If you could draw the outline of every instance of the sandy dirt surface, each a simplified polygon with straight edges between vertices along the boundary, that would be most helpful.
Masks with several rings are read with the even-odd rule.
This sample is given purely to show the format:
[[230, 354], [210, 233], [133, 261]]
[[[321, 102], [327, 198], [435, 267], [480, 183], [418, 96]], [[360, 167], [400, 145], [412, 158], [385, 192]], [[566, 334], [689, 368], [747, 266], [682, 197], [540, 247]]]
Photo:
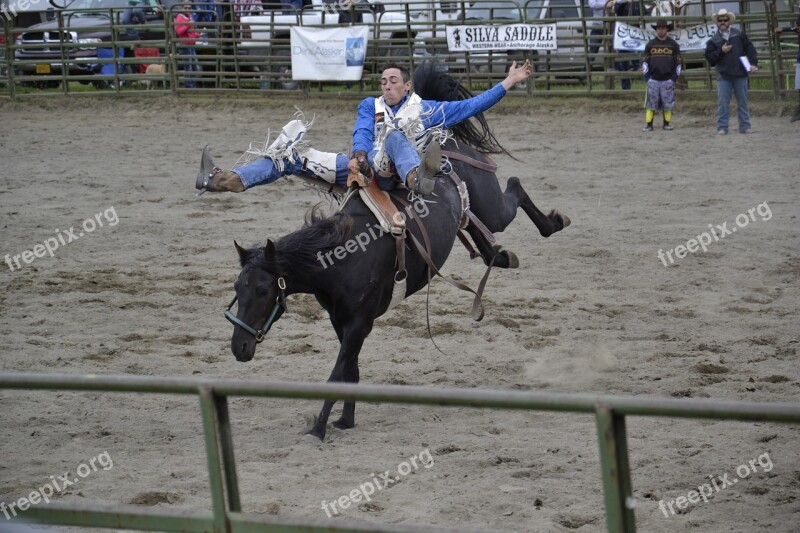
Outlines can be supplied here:
[[[489, 113], [498, 137], [521, 161], [499, 156], [501, 178], [516, 175], [541, 210], [557, 209], [571, 217], [572, 226], [548, 239], [541, 238], [523, 211], [498, 240], [520, 257], [519, 270], [493, 272], [487, 291], [485, 320], [471, 323], [468, 298], [438, 279], [431, 290], [431, 329], [445, 357], [426, 339], [424, 294], [417, 294], [378, 321], [359, 358], [363, 383], [780, 402], [797, 402], [799, 389], [800, 267], [798, 126], [783, 118], [755, 115], [754, 134], [717, 137], [709, 114], [676, 113], [674, 131], [643, 134], [639, 109], [609, 113], [561, 105], [551, 109], [541, 106]], [[92, 219], [103, 226], [18, 269], [0, 265], [0, 369], [8, 371], [115, 374], [322, 382], [331, 370], [339, 344], [325, 314], [311, 297], [297, 296], [250, 363], [236, 363], [228, 347], [232, 328], [222, 317], [239, 270], [233, 240], [250, 245], [297, 229], [307, 208], [323, 198], [296, 179], [238, 194], [194, 196], [194, 179], [202, 145], [212, 141], [218, 163], [230, 166], [249, 143], [292, 118], [293, 107], [279, 102], [193, 104], [174, 100], [101, 102], [59, 99], [2, 105], [0, 125], [2, 256], [20, 254]], [[521, 531], [604, 531], [605, 522], [594, 418], [584, 415], [359, 404], [353, 430], [330, 429], [324, 445], [311, 445], [300, 439], [320, 403], [240, 399], [230, 400], [244, 510], [284, 517], [327, 518], [321, 503], [339, 499], [385, 470], [402, 479], [340, 513], [346, 519]], [[0, 501], [11, 502], [106, 452], [114, 467], [93, 471], [53, 499], [210, 510], [198, 400], [189, 396], [1, 391], [0, 408]], [[628, 434], [639, 531], [800, 531], [800, 427], [775, 424], [628, 418]], [[325, 150], [348, 150], [355, 103], [311, 102], [302, 107], [318, 119], [307, 140]], [[657, 256], [722, 223], [735, 231], [666, 267]], [[484, 269], [457, 244], [444, 270], [476, 285]], [[671, 514], [666, 504], [713, 480], [718, 488], [710, 497]], [[432, 462], [409, 469], [402, 463], [429, 452]]]

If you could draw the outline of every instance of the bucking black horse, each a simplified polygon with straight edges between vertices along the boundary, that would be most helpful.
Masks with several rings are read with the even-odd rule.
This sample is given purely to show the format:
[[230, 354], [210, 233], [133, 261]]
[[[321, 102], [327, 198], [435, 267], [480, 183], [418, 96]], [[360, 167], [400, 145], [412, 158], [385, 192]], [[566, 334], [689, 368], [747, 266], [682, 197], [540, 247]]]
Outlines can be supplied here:
[[[387, 311], [391, 300], [397, 256], [394, 237], [376, 228], [376, 218], [356, 195], [334, 216], [324, 217], [315, 209], [311, 211], [303, 228], [260, 247], [245, 249], [236, 244], [242, 269], [235, 286], [238, 309], [235, 315], [229, 311], [225, 314], [235, 325], [230, 347], [238, 361], [248, 361], [253, 358], [256, 346], [285, 310], [287, 296], [298, 293], [312, 294], [328, 313], [341, 345], [329, 382], [359, 382], [358, 356], [375, 320]], [[523, 208], [543, 236], [547, 237], [569, 225], [569, 219], [553, 211], [546, 216], [533, 204], [516, 177], [509, 178], [505, 193], [501, 190], [495, 175], [483, 154], [505, 152], [480, 115], [454, 128], [454, 136], [443, 149], [445, 153], [466, 155], [450, 157], [450, 164], [467, 186], [473, 211], [492, 232], [503, 231], [513, 219], [519, 206]], [[431, 199], [408, 220], [408, 230], [419, 243], [427, 240], [417, 224], [427, 227], [431, 262], [438, 268], [444, 264], [454, 244], [462, 216], [462, 203], [456, 184], [446, 177], [439, 177]], [[431, 65], [425, 65], [414, 73], [415, 90], [425, 99], [443, 101], [472, 96], [454, 80]], [[407, 297], [429, 284], [431, 273], [422, 253], [410, 245], [405, 256]], [[505, 268], [517, 266], [516, 256], [494, 245], [471, 222], [467, 229], [486, 263]], [[322, 441], [334, 400], [326, 400], [316, 422], [307, 434]], [[341, 430], [354, 427], [355, 402], [345, 401], [341, 417], [332, 424]], [[411, 214], [411, 207], [406, 203], [405, 212]]]

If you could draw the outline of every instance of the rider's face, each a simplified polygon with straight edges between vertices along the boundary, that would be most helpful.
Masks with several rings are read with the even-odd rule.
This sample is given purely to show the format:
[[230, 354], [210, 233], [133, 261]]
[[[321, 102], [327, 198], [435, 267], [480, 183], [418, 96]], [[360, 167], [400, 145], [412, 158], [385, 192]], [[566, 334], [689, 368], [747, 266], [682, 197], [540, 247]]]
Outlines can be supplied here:
[[412, 81], [404, 82], [401, 71], [395, 68], [388, 68], [382, 74], [381, 83], [384, 99], [386, 103], [392, 106], [400, 102], [403, 98], [411, 89]]

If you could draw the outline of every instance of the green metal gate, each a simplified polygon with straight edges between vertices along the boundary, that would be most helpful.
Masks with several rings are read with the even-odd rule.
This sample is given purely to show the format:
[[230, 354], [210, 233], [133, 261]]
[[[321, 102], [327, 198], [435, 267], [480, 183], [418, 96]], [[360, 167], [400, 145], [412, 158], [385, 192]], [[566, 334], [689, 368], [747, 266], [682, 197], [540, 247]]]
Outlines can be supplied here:
[[0, 389], [30, 389], [199, 395], [212, 503], [212, 512], [176, 512], [145, 510], [135, 506], [63, 505], [54, 504], [33, 506], [25, 512], [25, 520], [36, 523], [178, 532], [386, 532], [453, 531], [439, 528], [399, 526], [357, 522], [277, 519], [242, 513], [227, 398], [231, 396], [303, 399], [327, 399], [484, 408], [594, 413], [596, 419], [608, 532], [635, 532], [634, 503], [629, 463], [625, 422], [625, 416], [645, 416], [790, 423], [800, 423], [800, 404], [650, 398], [470, 389], [435, 389], [409, 386], [300, 383], [121, 376], [71, 375], [21, 373], [0, 373]]

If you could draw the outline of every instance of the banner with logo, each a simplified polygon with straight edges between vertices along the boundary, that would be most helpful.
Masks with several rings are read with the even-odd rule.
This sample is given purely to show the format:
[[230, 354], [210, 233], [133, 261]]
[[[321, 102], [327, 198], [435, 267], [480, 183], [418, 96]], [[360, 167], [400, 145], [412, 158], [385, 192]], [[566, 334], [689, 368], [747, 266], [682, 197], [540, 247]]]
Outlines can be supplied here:
[[524, 24], [514, 24], [512, 25], [464, 25], [446, 26], [448, 50], [452, 52], [464, 51], [522, 49], [557, 50], [556, 24], [544, 24], [540, 25]]
[[[614, 50], [621, 51], [643, 52], [647, 42], [656, 37], [656, 31], [648, 26], [647, 30], [616, 21], [614, 31]], [[707, 42], [719, 30], [715, 24], [705, 24], [688, 28], [676, 29], [668, 33], [668, 36], [678, 42], [682, 52], [704, 50]]]
[[309, 28], [292, 26], [290, 38], [292, 67], [292, 79], [297, 80], [326, 81], [357, 81], [361, 79], [367, 48], [368, 26], [352, 26], [336, 28]]

